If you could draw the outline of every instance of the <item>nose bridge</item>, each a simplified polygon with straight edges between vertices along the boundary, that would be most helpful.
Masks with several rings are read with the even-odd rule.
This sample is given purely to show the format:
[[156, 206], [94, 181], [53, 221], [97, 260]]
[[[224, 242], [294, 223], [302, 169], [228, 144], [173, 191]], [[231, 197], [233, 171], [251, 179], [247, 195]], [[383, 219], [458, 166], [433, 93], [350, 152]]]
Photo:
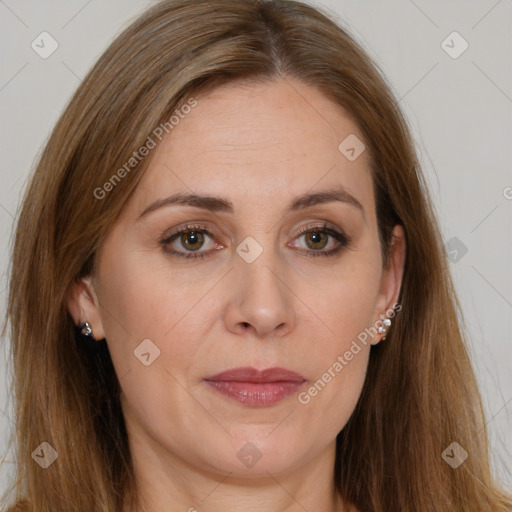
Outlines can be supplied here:
[[238, 311], [236, 317], [238, 321], [244, 324], [249, 324], [260, 334], [265, 334], [284, 324], [291, 328], [293, 321], [293, 312], [292, 295], [286, 284], [287, 276], [285, 261], [281, 258], [274, 243], [272, 234], [267, 233], [258, 237], [259, 241], [252, 237], [248, 237], [240, 243], [236, 250], [238, 257], [235, 261], [234, 276], [236, 291], [236, 300]]
[[259, 243], [254, 237], [247, 237], [237, 248], [237, 253], [239, 257], [237, 264], [239, 277], [245, 285], [249, 287], [248, 292], [253, 296], [264, 294], [269, 299], [271, 295], [281, 296], [284, 293], [282, 289], [283, 285], [277, 277], [280, 273], [284, 273], [284, 266], [273, 242], [273, 236], [269, 233], [259, 236]]

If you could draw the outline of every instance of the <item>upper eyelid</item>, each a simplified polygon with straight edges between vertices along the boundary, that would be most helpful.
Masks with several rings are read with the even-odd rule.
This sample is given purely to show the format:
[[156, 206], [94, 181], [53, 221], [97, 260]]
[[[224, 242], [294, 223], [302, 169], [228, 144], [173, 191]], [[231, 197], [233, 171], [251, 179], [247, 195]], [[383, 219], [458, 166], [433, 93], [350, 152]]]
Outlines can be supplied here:
[[180, 226], [171, 230], [166, 230], [162, 236], [163, 241], [164, 241], [182, 232], [197, 230], [206, 232], [212, 236], [214, 235], [211, 229], [204, 225], [196, 224], [186, 224], [181, 226]]
[[[191, 231], [195, 229], [206, 232], [211, 237], [217, 236], [214, 232], [214, 230], [205, 225], [196, 223], [190, 223], [174, 228], [169, 233], [169, 230], [165, 231], [161, 238], [165, 241], [184, 231]], [[323, 229], [327, 230], [330, 229], [342, 235], [347, 236], [345, 230], [337, 226], [329, 221], [323, 220], [316, 222], [320, 222], [323, 224], [314, 224], [310, 222], [300, 228], [299, 229], [295, 236], [299, 236], [310, 230], [319, 229]]]

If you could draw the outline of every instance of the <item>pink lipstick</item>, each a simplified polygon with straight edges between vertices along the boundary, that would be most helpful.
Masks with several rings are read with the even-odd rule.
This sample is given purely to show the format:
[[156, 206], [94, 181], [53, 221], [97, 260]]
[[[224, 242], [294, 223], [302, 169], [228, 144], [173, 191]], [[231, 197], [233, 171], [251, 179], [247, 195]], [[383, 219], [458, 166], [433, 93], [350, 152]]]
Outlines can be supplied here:
[[303, 376], [293, 371], [278, 367], [265, 369], [260, 371], [251, 367], [245, 367], [231, 369], [206, 378], [205, 382], [215, 390], [228, 397], [252, 407], [261, 407], [273, 405], [299, 390], [306, 380]]

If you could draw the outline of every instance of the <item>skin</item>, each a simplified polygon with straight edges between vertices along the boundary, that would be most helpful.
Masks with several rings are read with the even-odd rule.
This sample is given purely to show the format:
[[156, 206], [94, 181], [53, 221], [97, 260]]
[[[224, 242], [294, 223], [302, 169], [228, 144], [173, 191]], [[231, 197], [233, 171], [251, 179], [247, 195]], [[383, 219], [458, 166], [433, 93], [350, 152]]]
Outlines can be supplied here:
[[[305, 391], [349, 349], [359, 333], [376, 324], [398, 299], [406, 255], [403, 229], [396, 225], [390, 266], [383, 269], [367, 150], [351, 162], [337, 148], [350, 133], [363, 138], [356, 124], [337, 106], [315, 89], [288, 78], [265, 84], [230, 84], [197, 98], [198, 104], [153, 151], [148, 169], [99, 252], [95, 274], [76, 283], [67, 306], [76, 323], [88, 320], [96, 339], [106, 338], [122, 389], [122, 404], [141, 496], [147, 511], [259, 511], [346, 510], [333, 495], [333, 470], [336, 436], [350, 418], [362, 390], [371, 345], [382, 341], [382, 334], [376, 334], [308, 404], [301, 404], [295, 394], [269, 407], [250, 407], [219, 394], [204, 383], [204, 378], [230, 368], [249, 366], [261, 369], [277, 366], [297, 371], [306, 378]], [[186, 205], [167, 205], [137, 219], [146, 206], [177, 192], [225, 197], [234, 204], [235, 213], [213, 212]], [[298, 195], [330, 189], [341, 185], [363, 205], [364, 213], [349, 202], [329, 202], [286, 214], [285, 207]], [[204, 235], [204, 245], [186, 237], [167, 244], [177, 251], [192, 253], [191, 247], [208, 254], [196, 260], [170, 255], [160, 243], [173, 229], [191, 223], [205, 226], [214, 236]], [[297, 232], [301, 227], [322, 226], [325, 222], [350, 236], [350, 245], [332, 256], [307, 257], [305, 253], [324, 252], [341, 245], [335, 238], [324, 234], [319, 240]], [[160, 356], [146, 367], [133, 354], [143, 339], [149, 339], [160, 349]], [[235, 250], [250, 235], [264, 250], [254, 262], [248, 264]], [[245, 467], [236, 453], [249, 442], [256, 446], [262, 458], [251, 467]]]

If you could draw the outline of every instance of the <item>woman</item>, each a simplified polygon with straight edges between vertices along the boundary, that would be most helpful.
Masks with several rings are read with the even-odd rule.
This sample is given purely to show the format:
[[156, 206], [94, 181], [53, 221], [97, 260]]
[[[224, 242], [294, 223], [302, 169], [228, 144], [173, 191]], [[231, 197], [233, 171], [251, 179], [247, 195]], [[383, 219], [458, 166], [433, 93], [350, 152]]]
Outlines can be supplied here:
[[437, 225], [406, 124], [376, 66], [348, 34], [315, 9], [296, 1], [171, 0], [157, 3], [113, 42], [81, 85], [54, 129], [24, 198], [15, 240], [8, 312], [15, 373], [18, 464], [15, 511], [113, 511], [211, 510], [452, 511], [510, 511], [511, 500], [495, 486], [489, 470], [485, 425], [478, 391], [457, 319], [457, 305]]

